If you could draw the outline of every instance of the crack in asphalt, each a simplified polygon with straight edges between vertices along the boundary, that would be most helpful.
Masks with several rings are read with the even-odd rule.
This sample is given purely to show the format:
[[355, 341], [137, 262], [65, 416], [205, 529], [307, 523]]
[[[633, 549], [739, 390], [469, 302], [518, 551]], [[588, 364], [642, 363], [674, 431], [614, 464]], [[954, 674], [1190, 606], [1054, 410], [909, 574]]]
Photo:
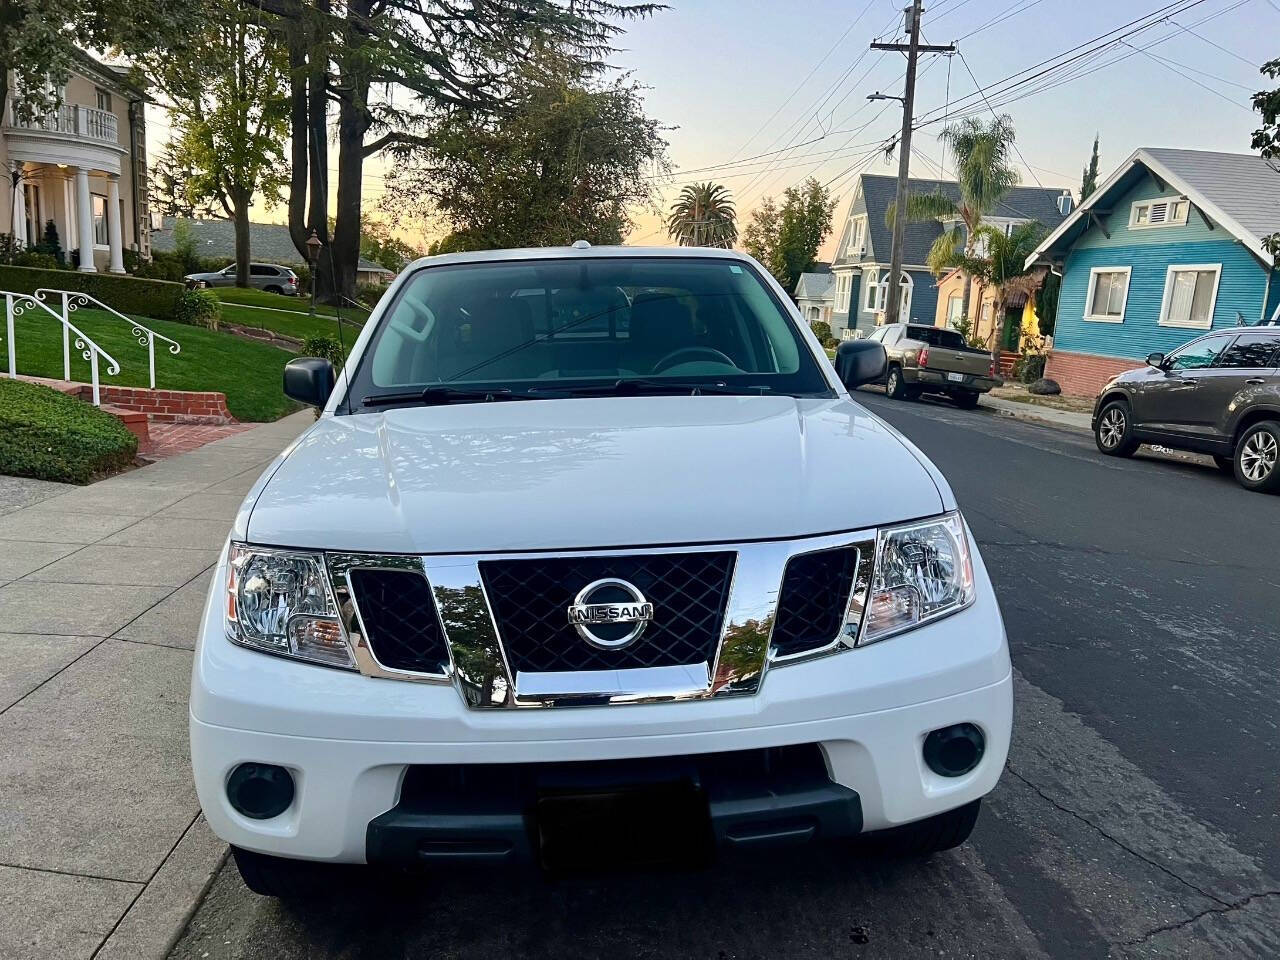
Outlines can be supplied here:
[[[1060, 811], [1069, 815], [1083, 823], [1130, 855], [1163, 873], [1207, 899], [1219, 905], [1216, 912], [1235, 907], [1232, 903], [1219, 897], [1180, 875], [1171, 869], [1130, 846], [1082, 814], [1064, 805], [1016, 770], [1011, 763], [1005, 762], [1008, 772], [1031, 789], [1044, 800]], [[1214, 908], [1210, 908], [1208, 912], [1215, 912]]]
[[1127, 947], [1140, 945], [1156, 935], [1184, 928], [1209, 915], [1216, 914], [1225, 914], [1242, 909], [1256, 900], [1280, 896], [1280, 890], [1267, 890], [1251, 894], [1237, 901], [1207, 908], [1183, 920], [1160, 925], [1136, 938], [1116, 943], [1114, 945]]

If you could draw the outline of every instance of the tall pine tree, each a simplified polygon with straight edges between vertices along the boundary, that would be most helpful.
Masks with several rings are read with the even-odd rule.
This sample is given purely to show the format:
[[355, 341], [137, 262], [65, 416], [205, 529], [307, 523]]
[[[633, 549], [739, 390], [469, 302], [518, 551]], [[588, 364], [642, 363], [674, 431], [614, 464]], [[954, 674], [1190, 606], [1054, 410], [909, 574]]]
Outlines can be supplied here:
[[1097, 187], [1099, 164], [1099, 138], [1097, 134], [1093, 143], [1091, 158], [1088, 164], [1083, 170], [1082, 184], [1080, 190], [1080, 200], [1081, 204]]

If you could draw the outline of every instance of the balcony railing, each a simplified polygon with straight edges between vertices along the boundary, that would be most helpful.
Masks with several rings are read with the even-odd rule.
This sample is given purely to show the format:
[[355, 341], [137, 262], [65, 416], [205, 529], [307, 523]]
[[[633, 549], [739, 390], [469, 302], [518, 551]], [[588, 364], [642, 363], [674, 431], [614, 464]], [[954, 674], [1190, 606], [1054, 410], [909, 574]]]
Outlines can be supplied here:
[[53, 110], [28, 119], [20, 118], [10, 100], [6, 114], [6, 119], [12, 128], [43, 131], [63, 134], [93, 141], [119, 144], [117, 118], [113, 113], [82, 104], [63, 104]]

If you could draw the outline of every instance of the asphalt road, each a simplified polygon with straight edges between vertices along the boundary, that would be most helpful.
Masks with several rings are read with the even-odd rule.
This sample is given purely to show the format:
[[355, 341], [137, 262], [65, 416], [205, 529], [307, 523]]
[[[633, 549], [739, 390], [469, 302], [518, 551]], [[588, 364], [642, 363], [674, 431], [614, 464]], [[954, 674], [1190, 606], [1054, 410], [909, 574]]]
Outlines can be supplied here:
[[868, 393], [860, 398], [909, 436], [948, 476], [975, 534], [1001, 599], [1017, 674], [1015, 740], [1005, 777], [988, 799], [970, 845], [920, 863], [851, 858], [844, 851], [814, 850], [787, 859], [718, 865], [704, 872], [543, 878], [534, 874], [445, 876], [391, 893], [371, 889], [357, 874], [313, 904], [286, 906], [248, 894], [231, 866], [224, 868], [172, 954], [179, 958], [563, 958], [1022, 957], [1207, 957], [1280, 955], [1280, 813], [1276, 622], [1280, 607], [1280, 498], [1245, 493], [1210, 465], [1141, 454], [1128, 462], [1102, 458], [1087, 436], [931, 402], [899, 403]]

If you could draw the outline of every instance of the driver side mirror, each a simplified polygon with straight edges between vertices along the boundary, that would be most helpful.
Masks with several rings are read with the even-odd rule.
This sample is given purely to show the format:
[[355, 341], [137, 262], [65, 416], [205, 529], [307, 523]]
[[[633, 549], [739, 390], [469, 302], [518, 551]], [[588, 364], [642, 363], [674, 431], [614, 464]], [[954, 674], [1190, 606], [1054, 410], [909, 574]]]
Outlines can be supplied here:
[[835, 368], [842, 383], [851, 390], [860, 385], [878, 381], [883, 377], [887, 368], [887, 359], [884, 347], [878, 342], [864, 339], [844, 341], [837, 348], [835, 360]]
[[1153, 352], [1147, 356], [1146, 363], [1153, 367], [1160, 369], [1164, 369], [1165, 356], [1163, 353], [1157, 352]]
[[335, 384], [335, 372], [332, 363], [327, 359], [312, 357], [289, 360], [284, 369], [283, 391], [289, 398], [320, 408], [324, 406]]

